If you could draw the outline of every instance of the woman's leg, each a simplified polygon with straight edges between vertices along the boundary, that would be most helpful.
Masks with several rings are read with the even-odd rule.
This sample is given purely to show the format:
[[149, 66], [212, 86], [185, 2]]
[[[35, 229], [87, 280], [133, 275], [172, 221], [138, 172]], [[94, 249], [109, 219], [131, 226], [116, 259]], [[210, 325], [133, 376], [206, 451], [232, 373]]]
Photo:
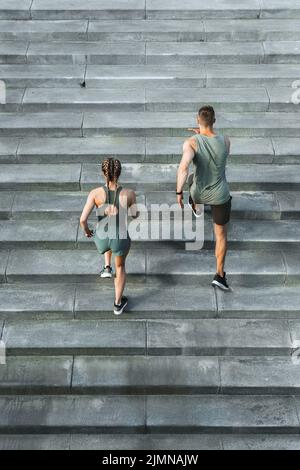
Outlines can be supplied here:
[[107, 251], [107, 253], [106, 251], [104, 256], [105, 260], [105, 267], [110, 266], [111, 266], [112, 253], [111, 251]]
[[126, 256], [115, 256], [115, 302], [118, 306], [121, 302], [122, 296], [124, 291], [126, 280], [126, 273], [125, 266]]

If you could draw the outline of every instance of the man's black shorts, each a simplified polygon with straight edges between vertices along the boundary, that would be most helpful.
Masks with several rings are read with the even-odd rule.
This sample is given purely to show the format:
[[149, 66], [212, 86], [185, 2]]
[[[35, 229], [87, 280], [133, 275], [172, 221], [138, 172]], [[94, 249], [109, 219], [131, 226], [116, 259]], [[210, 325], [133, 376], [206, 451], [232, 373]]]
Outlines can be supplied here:
[[229, 222], [231, 213], [231, 203], [232, 197], [230, 197], [230, 198], [226, 203], [219, 205], [210, 205], [213, 222], [218, 225], [225, 225]]

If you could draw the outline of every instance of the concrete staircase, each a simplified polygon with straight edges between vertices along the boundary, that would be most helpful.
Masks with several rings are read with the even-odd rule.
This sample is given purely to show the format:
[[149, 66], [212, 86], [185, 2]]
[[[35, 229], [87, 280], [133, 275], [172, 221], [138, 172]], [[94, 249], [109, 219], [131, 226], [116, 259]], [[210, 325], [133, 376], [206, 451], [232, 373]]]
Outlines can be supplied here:
[[[300, 110], [293, 82], [300, 79], [300, 0], [185, 0], [87, 0], [0, 0], [0, 78], [7, 84], [7, 101], [0, 105], [0, 334], [7, 347], [7, 366], [0, 365], [0, 449], [300, 449], [300, 365], [296, 355], [300, 339], [300, 137]], [[232, 293], [215, 292], [209, 285], [214, 272], [213, 237], [209, 212], [205, 214], [205, 248], [197, 253], [185, 251], [183, 242], [174, 240], [135, 242], [128, 264], [128, 294], [130, 298], [129, 312], [116, 321], [112, 315], [113, 285], [98, 278], [101, 262], [92, 243], [84, 238], [77, 224], [88, 190], [99, 183], [99, 164], [105, 155], [119, 156], [123, 164], [122, 183], [137, 189], [139, 201], [148, 205], [174, 201], [175, 175], [183, 141], [201, 103], [213, 103], [218, 113], [218, 129], [232, 137], [232, 153], [227, 170], [233, 194], [233, 210], [227, 268]]]

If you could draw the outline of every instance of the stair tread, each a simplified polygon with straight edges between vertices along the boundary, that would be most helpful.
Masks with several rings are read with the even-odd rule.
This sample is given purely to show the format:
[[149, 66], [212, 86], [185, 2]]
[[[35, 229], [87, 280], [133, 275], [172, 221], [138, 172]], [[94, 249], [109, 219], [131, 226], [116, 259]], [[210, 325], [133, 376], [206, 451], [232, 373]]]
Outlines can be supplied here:
[[[72, 429], [83, 430], [89, 429], [107, 432], [117, 428], [125, 433], [129, 429], [138, 431], [146, 428], [159, 431], [167, 431], [171, 428], [178, 430], [225, 430], [266, 432], [274, 430], [298, 433], [299, 425], [296, 402], [290, 397], [259, 397], [259, 408], [257, 404], [257, 396], [246, 397], [232, 396], [185, 396], [169, 397], [163, 396], [157, 397], [149, 396], [146, 403], [143, 397], [116, 396], [106, 397], [101, 395], [93, 398], [84, 396], [72, 397], [0, 397], [0, 402], [4, 411], [0, 418], [1, 431], [8, 430], [36, 429], [41, 431], [50, 429], [68, 432]], [[145, 405], [148, 413], [145, 418]]]

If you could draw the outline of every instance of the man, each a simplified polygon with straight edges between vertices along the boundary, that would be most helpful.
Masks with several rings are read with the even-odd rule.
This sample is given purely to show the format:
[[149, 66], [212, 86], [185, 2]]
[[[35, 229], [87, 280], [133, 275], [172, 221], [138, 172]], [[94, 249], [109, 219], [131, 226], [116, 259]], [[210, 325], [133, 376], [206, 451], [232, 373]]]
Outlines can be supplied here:
[[[195, 129], [188, 129], [196, 133], [195, 135], [184, 142], [182, 159], [178, 169], [177, 178], [177, 201], [183, 209], [183, 189], [186, 182], [189, 178], [190, 194], [189, 203], [196, 217], [199, 216], [197, 209], [197, 204], [207, 204], [211, 206], [211, 211], [214, 224], [214, 229], [216, 241], [215, 252], [217, 267], [216, 274], [211, 284], [218, 287], [223, 290], [229, 290], [224, 269], [225, 260], [227, 249], [227, 225], [230, 219], [231, 207], [231, 196], [225, 173], [225, 169], [230, 150], [230, 142], [228, 138], [215, 133], [214, 129], [215, 117], [215, 112], [212, 106], [204, 106], [199, 110], [197, 118], [199, 128]], [[194, 172], [188, 179], [189, 167], [192, 162], [194, 166]]]

